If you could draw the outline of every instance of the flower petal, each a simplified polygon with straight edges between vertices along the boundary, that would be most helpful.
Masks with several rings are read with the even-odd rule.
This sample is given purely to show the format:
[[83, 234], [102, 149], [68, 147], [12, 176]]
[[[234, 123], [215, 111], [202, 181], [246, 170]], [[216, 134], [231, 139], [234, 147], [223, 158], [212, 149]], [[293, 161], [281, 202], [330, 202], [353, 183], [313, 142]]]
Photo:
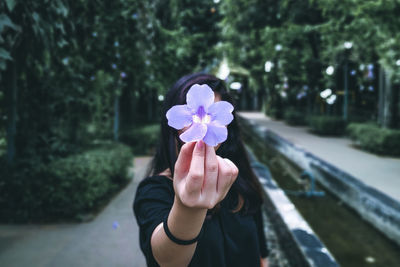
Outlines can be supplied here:
[[168, 120], [168, 125], [178, 130], [190, 125], [192, 122], [192, 114], [187, 106], [188, 105], [176, 105], [172, 107], [167, 111], [166, 116]]
[[194, 84], [189, 90], [186, 96], [186, 101], [188, 106], [192, 111], [193, 112], [197, 112], [198, 108], [202, 106], [203, 106], [204, 109], [206, 113], [207, 112], [210, 105], [211, 106], [214, 102], [214, 93], [211, 88], [207, 85], [203, 84], [205, 85]]
[[185, 142], [189, 142], [198, 141], [202, 139], [206, 135], [207, 131], [207, 125], [206, 125], [202, 123], [193, 123], [185, 132], [180, 135], [180, 139]]
[[233, 119], [232, 110], [233, 112], [234, 108], [229, 102], [225, 101], [219, 101], [214, 103], [209, 107], [208, 112], [211, 116], [211, 121], [216, 122], [221, 125], [228, 125]]
[[227, 138], [227, 136], [228, 132], [226, 127], [213, 123], [211, 123], [207, 125], [207, 132], [203, 139], [203, 140], [207, 145], [212, 146], [216, 146], [220, 143], [224, 142]]

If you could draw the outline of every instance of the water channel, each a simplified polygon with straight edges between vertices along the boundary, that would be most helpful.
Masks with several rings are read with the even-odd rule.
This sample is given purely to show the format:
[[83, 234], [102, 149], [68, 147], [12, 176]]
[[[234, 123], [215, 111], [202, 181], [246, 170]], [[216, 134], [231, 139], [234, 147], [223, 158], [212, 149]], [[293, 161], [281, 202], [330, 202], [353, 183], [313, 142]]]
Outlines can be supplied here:
[[[364, 220], [344, 203], [339, 199], [333, 195], [328, 190], [317, 183], [317, 190], [326, 192], [324, 197], [304, 197], [288, 194], [288, 196], [295, 206], [336, 259], [341, 266], [361, 267], [368, 266], [400, 266], [400, 247], [377, 230]], [[293, 177], [293, 172], [301, 174], [302, 170], [278, 152], [272, 147], [256, 138], [249, 132], [243, 132], [245, 142], [252, 150], [260, 162], [268, 166], [271, 172], [273, 178], [283, 190], [290, 192], [304, 190], [303, 186], [298, 183]]]

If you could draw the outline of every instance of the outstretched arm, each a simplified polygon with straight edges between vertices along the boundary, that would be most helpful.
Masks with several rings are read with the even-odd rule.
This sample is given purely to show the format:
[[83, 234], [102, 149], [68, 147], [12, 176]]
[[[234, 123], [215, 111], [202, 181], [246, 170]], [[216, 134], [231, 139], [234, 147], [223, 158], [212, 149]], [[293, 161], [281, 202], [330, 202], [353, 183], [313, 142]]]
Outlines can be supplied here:
[[[238, 174], [238, 169], [229, 159], [223, 159], [215, 154], [214, 148], [206, 145], [202, 140], [196, 143], [190, 143], [186, 144], [182, 147], [175, 166], [174, 177], [174, 185], [175, 197], [174, 202], [168, 217], [168, 227], [171, 233], [177, 238], [183, 240], [190, 240], [195, 238], [200, 232], [208, 209], [211, 209], [225, 197]], [[153, 255], [160, 266], [186, 266], [190, 263], [196, 248], [197, 243], [189, 245], [179, 245], [170, 240], [164, 230], [162, 223], [157, 226], [152, 235], [151, 244]]]

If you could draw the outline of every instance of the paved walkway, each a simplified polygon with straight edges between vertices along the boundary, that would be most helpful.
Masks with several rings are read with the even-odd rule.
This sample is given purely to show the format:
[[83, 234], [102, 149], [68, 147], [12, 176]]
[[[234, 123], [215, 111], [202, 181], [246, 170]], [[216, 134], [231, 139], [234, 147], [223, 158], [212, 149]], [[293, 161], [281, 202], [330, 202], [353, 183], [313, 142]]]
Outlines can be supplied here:
[[135, 158], [135, 178], [119, 195], [115, 197], [105, 209], [92, 221], [88, 223], [43, 225], [0, 225], [0, 266], [5, 267], [55, 267], [93, 267], [115, 267], [119, 266], [142, 267], [146, 266], [144, 258], [140, 250], [138, 240], [138, 230], [132, 209], [133, 200], [137, 185], [143, 175], [149, 161], [147, 157]]
[[342, 137], [322, 137], [310, 133], [307, 127], [292, 127], [287, 125], [281, 121], [275, 121], [267, 117], [263, 113], [257, 112], [240, 112], [239, 114], [245, 118], [253, 120], [265, 126], [271, 131], [279, 135], [297, 146], [306, 150], [357, 178], [366, 184], [383, 192], [400, 202], [400, 158], [385, 157], [376, 155], [354, 148], [350, 139]]

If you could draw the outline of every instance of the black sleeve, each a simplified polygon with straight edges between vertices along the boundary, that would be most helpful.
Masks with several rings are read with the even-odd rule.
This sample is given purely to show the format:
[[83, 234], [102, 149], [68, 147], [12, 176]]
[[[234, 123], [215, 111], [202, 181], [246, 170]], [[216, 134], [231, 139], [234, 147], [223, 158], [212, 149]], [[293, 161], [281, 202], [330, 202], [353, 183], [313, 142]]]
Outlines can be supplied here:
[[134, 212], [140, 231], [139, 235], [141, 249], [145, 256], [148, 266], [158, 266], [153, 256], [151, 248], [151, 237], [154, 230], [162, 221], [169, 212], [173, 204], [174, 198], [174, 193], [172, 181], [163, 176], [155, 176], [146, 178], [140, 183], [137, 189], [133, 206]]
[[265, 234], [264, 230], [264, 226], [261, 208], [260, 208], [254, 216], [255, 216], [255, 221], [256, 223], [259, 240], [259, 242], [260, 254], [262, 258], [268, 257], [269, 253], [269, 251], [267, 247]]

